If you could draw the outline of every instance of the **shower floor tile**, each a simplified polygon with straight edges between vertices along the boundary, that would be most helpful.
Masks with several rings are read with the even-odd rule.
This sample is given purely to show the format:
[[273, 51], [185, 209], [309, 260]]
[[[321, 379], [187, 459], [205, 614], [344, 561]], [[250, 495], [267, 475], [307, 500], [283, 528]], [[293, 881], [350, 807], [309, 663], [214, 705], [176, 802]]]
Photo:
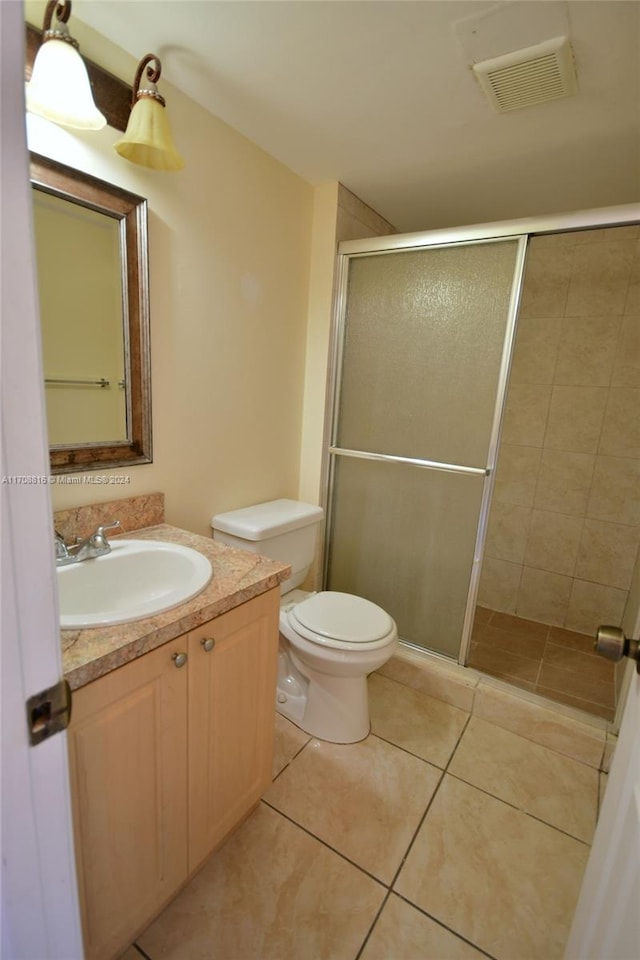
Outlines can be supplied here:
[[[120, 960], [286, 960], [480, 960], [481, 956], [496, 960], [561, 960], [588, 854], [598, 785], [598, 772], [457, 709], [439, 719], [430, 698], [376, 675], [370, 678], [373, 702], [390, 710], [384, 741], [373, 733], [360, 743], [344, 746], [317, 741], [276, 715], [276, 778], [265, 798]], [[418, 749], [440, 750], [444, 771], [418, 755], [411, 727], [440, 722], [450, 727], [443, 740], [418, 737]]]
[[554, 626], [550, 626], [478, 606], [476, 613], [468, 665], [487, 674], [507, 681], [560, 703], [564, 703], [608, 720], [613, 719], [615, 712], [615, 665], [595, 654], [593, 637]]

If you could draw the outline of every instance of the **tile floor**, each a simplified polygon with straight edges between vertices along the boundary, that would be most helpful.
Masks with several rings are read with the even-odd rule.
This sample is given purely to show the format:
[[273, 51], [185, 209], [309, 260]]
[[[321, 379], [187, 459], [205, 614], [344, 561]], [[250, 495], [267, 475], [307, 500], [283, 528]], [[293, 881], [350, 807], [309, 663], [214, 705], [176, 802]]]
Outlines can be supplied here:
[[521, 618], [477, 606], [468, 665], [492, 676], [505, 679], [511, 683], [552, 700], [578, 708], [611, 721], [615, 713], [615, 665], [595, 653], [593, 648], [594, 638], [583, 634]]
[[345, 746], [314, 740], [278, 715], [274, 782], [257, 808], [128, 951], [122, 960], [359, 960], [553, 960], [562, 956], [597, 816], [599, 771], [376, 673], [370, 679], [372, 734], [361, 743]]

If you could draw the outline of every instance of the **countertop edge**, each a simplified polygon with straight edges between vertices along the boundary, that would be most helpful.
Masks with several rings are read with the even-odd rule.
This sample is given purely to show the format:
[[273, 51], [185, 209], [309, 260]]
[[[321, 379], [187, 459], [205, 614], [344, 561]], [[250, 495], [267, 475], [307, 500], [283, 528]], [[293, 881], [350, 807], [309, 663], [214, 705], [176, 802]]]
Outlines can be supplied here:
[[198, 550], [210, 559], [213, 569], [212, 581], [198, 596], [168, 611], [146, 619], [99, 628], [62, 631], [62, 652], [64, 677], [72, 690], [76, 690], [122, 666], [250, 600], [280, 585], [290, 574], [291, 566], [254, 553], [229, 547], [213, 540], [167, 524], [127, 532], [122, 539], [148, 539], [180, 543]]

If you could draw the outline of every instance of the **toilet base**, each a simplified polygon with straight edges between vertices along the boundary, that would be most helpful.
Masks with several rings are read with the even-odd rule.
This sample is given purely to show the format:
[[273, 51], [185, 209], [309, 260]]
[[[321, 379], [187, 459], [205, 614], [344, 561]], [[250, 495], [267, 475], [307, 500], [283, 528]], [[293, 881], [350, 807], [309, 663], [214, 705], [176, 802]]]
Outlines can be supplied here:
[[[315, 671], [307, 666], [302, 667], [294, 652], [286, 649], [282, 641], [279, 656], [276, 710], [311, 736], [330, 742], [344, 744], [357, 742], [366, 738], [370, 731], [367, 676], [336, 677], [323, 674], [314, 677]], [[309, 675], [302, 674], [302, 669]]]
[[300, 727], [304, 716], [307, 700], [309, 681], [294, 668], [281, 638], [278, 659], [278, 667], [276, 701], [276, 711]]

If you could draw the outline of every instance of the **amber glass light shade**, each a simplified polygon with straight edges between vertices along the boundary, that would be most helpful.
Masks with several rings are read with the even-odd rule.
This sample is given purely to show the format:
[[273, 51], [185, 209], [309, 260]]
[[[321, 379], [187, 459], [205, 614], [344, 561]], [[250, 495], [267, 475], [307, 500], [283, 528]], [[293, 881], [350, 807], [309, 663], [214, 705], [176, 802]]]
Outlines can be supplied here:
[[184, 162], [174, 146], [163, 97], [157, 91], [156, 84], [160, 77], [161, 69], [160, 59], [153, 54], [147, 54], [139, 63], [133, 85], [133, 105], [124, 137], [114, 145], [116, 152], [131, 162], [160, 171], [175, 171], [184, 168]]
[[177, 152], [173, 143], [166, 109], [156, 98], [141, 96], [133, 106], [124, 137], [114, 145], [119, 155], [134, 163], [158, 170], [170, 171], [181, 170], [184, 166], [184, 160]]

